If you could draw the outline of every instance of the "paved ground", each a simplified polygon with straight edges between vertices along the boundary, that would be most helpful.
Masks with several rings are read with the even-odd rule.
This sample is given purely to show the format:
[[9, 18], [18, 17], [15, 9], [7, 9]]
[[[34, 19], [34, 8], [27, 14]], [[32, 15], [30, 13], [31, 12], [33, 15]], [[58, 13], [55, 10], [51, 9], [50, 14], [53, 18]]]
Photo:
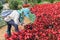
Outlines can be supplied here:
[[[7, 26], [5, 26], [1, 28], [0, 31], [0, 40], [5, 40], [4, 35], [6, 32]], [[30, 20], [26, 18], [25, 17], [24, 23], [26, 24], [30, 23]], [[22, 29], [20, 30], [24, 29], [24, 27], [20, 25], [19, 24], [19, 29]], [[12, 27], [12, 31], [14, 31], [14, 27]]]

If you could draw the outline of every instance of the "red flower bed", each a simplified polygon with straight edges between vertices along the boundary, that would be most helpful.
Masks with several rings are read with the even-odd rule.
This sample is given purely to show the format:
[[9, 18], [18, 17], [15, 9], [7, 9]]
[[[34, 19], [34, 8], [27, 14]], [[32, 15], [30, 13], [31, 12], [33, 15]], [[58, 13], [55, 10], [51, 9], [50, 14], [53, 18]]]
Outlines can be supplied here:
[[60, 2], [52, 4], [41, 4], [35, 5], [35, 6], [31, 8], [32, 13], [36, 15], [36, 18], [33, 24], [31, 24], [25, 25], [25, 30], [23, 30], [18, 33], [12, 33], [12, 36], [10, 37], [7, 36], [9, 35], [5, 35], [5, 38], [8, 40], [60, 40]]

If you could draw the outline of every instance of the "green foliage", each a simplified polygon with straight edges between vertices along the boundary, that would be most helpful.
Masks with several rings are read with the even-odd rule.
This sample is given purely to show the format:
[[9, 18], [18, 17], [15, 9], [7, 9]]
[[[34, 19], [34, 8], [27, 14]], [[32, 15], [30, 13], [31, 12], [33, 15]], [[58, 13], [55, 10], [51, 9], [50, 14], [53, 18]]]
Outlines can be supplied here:
[[49, 0], [50, 2], [51, 3], [52, 3], [56, 0]]
[[46, 1], [50, 1], [48, 0], [43, 0]]
[[5, 1], [7, 4], [9, 0], [5, 0]]
[[6, 24], [1, 15], [0, 13], [0, 28], [4, 26], [5, 24], [6, 26]]
[[30, 2], [30, 0], [27, 1]]
[[5, 21], [1, 18], [0, 19], [0, 28], [5, 25], [6, 25]]
[[0, 13], [1, 15], [1, 11], [3, 8], [2, 2], [0, 0]]
[[60, 1], [60, 0], [56, 0], [59, 1]]
[[56, 0], [44, 0], [51, 3], [52, 3]]
[[42, 1], [40, 0], [36, 1], [39, 3]]
[[18, 9], [18, 5], [22, 5], [22, 1], [20, 0], [9, 0], [9, 5], [10, 9], [18, 10], [16, 9]]
[[21, 5], [23, 4], [21, 0], [17, 0], [18, 4]]
[[3, 5], [1, 1], [0, 2], [0, 28], [4, 25], [6, 24], [3, 20], [1, 16], [1, 11], [3, 7]]
[[2, 3], [0, 0], [0, 13], [2, 8], [3, 8]]
[[18, 9], [18, 2], [15, 0], [10, 0], [9, 5], [10, 9], [14, 9], [14, 10]]

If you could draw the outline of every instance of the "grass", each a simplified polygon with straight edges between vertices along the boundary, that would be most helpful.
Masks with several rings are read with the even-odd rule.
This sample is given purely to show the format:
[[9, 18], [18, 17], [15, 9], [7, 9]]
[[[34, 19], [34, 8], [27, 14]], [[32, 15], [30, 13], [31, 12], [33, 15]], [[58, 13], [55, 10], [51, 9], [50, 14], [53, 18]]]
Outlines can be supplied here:
[[0, 28], [6, 25], [5, 21], [1, 18], [1, 15], [0, 17]]

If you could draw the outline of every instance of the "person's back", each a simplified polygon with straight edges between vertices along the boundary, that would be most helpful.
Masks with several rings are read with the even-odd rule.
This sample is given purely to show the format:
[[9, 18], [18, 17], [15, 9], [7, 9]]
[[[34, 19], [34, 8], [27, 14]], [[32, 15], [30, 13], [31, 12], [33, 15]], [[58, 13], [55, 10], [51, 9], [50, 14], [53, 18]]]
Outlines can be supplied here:
[[24, 4], [21, 10], [18, 10], [19, 15], [20, 13], [20, 19], [19, 17], [20, 23], [23, 23], [24, 20], [24, 16], [25, 17], [29, 18], [30, 8], [29, 10], [29, 5], [28, 4]]
[[21, 13], [24, 12], [24, 14], [28, 19], [29, 17], [30, 9], [28, 8], [22, 8], [21, 11]]
[[30, 11], [30, 9], [28, 8], [24, 8], [22, 9], [25, 14], [29, 13]]
[[7, 16], [10, 15], [12, 12], [12, 10], [3, 10], [1, 13], [2, 18], [4, 18], [4, 21], [10, 21], [11, 19]]

